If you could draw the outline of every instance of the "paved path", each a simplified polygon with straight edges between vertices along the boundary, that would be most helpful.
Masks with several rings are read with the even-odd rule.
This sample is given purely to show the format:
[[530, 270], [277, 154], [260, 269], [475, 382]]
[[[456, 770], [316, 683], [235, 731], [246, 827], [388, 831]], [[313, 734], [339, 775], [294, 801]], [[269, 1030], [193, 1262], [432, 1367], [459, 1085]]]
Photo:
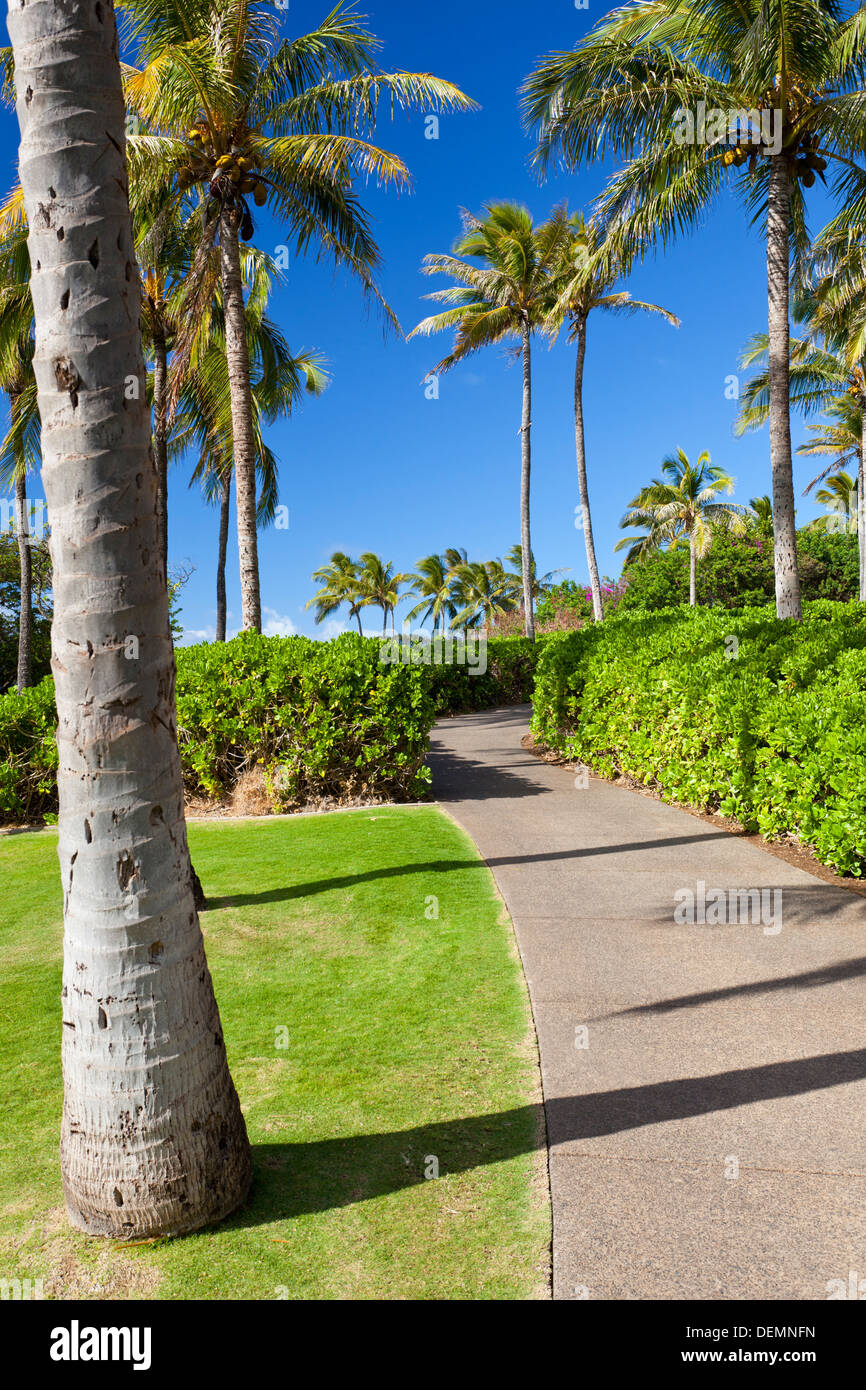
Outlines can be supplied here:
[[[866, 900], [823, 882], [693, 816], [597, 779], [577, 788], [574, 772], [542, 764], [520, 747], [529, 711], [511, 708], [441, 722], [434, 732], [432, 762], [436, 797], [472, 836], [495, 875], [513, 918], [531, 992], [539, 1040], [548, 1128], [554, 1220], [554, 1296], [629, 1299], [828, 1299], [828, 1284], [856, 1273], [866, 1293]], [[764, 922], [720, 925], [678, 925], [673, 916], [682, 889], [698, 894], [699, 880], [709, 889], [780, 889], [782, 928], [768, 894]]]

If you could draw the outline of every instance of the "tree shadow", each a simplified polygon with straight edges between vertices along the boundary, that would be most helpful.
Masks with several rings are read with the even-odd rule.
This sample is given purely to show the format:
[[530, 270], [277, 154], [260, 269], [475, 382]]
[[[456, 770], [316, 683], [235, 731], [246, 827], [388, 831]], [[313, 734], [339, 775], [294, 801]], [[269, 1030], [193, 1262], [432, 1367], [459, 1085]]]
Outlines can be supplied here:
[[357, 873], [342, 875], [291, 885], [285, 885], [259, 891], [210, 898], [209, 907], [235, 907], [296, 899], [355, 886], [361, 883], [416, 874], [446, 873], [523, 864], [551, 862], [675, 846], [727, 838], [727, 831], [709, 830], [691, 835], [599, 846], [591, 846], [521, 855], [491, 857], [485, 860], [442, 859], [395, 865]]
[[714, 989], [614, 1011], [598, 1017], [597, 1021], [643, 1015], [658, 1015], [739, 997], [761, 995], [783, 990], [814, 988], [863, 977], [866, 973], [866, 957], [860, 957], [809, 971], [766, 980]]
[[515, 752], [513, 765], [503, 760], [511, 755], [503, 750], [498, 763], [477, 760], [464, 753], [437, 747], [432, 743], [426, 760], [433, 777], [432, 787], [435, 798], [440, 801], [486, 801], [494, 799], [512, 799], [549, 794], [552, 788], [528, 776], [522, 771], [513, 771], [512, 767], [524, 768], [525, 764]]
[[548, 1100], [545, 1105], [531, 1105], [399, 1130], [288, 1144], [261, 1144], [254, 1146], [255, 1183], [248, 1204], [228, 1223], [242, 1228], [339, 1208], [423, 1184], [434, 1158], [441, 1176], [502, 1162], [544, 1147], [545, 1121], [550, 1148], [623, 1132], [866, 1080], [866, 1048], [686, 1078]]

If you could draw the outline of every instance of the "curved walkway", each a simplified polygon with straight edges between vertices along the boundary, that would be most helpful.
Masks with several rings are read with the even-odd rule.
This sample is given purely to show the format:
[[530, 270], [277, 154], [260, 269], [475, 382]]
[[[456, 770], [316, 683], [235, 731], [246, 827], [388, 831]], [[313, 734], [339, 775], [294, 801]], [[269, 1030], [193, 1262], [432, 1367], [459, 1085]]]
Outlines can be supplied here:
[[616, 1299], [825, 1299], [866, 1293], [866, 902], [675, 808], [591, 777], [585, 786], [568, 770], [543, 764], [521, 748], [529, 711], [521, 706], [441, 721], [432, 735], [435, 796], [474, 839], [496, 877], [513, 919], [529, 985], [539, 1040], [548, 1129], [554, 1221], [554, 1297]]

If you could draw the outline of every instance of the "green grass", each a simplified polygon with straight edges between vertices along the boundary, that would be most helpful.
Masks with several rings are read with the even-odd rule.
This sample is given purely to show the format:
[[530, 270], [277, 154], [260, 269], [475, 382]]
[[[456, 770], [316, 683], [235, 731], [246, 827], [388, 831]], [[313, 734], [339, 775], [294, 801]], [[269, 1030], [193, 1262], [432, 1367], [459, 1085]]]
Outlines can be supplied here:
[[[374, 809], [316, 817], [190, 826], [193, 858], [213, 907], [201, 917], [228, 1048], [254, 1152], [255, 1181], [247, 1206], [227, 1223], [192, 1236], [135, 1247], [89, 1240], [67, 1227], [59, 1178], [61, 898], [54, 832], [0, 837], [0, 1278], [41, 1278], [47, 1298], [545, 1298], [550, 1232], [536, 1053], [525, 986], [508, 919], [489, 873], [468, 838], [436, 808]], [[425, 1178], [431, 1155], [438, 1160], [439, 1178]]]

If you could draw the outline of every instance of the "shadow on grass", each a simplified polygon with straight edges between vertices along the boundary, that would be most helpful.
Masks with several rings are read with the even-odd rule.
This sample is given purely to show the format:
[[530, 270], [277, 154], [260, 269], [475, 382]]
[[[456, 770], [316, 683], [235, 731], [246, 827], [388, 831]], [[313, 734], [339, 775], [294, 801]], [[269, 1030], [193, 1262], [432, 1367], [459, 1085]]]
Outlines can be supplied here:
[[395, 1131], [292, 1144], [267, 1144], [254, 1146], [255, 1181], [249, 1204], [231, 1220], [242, 1228], [339, 1208], [416, 1186], [425, 1181], [425, 1169], [435, 1157], [442, 1176], [503, 1162], [542, 1147], [545, 1120], [550, 1148], [654, 1125], [866, 1080], [866, 1048], [779, 1062], [719, 1073], [549, 1100], [545, 1106], [531, 1105]]
[[726, 831], [711, 830], [690, 835], [599, 846], [592, 846], [522, 855], [491, 857], [485, 860], [453, 860], [443, 859], [398, 865], [254, 892], [223, 896], [213, 895], [209, 905], [216, 907], [234, 907], [302, 898], [334, 890], [340, 890], [363, 883], [415, 874], [439, 873], [568, 860], [655, 849], [729, 838]]

